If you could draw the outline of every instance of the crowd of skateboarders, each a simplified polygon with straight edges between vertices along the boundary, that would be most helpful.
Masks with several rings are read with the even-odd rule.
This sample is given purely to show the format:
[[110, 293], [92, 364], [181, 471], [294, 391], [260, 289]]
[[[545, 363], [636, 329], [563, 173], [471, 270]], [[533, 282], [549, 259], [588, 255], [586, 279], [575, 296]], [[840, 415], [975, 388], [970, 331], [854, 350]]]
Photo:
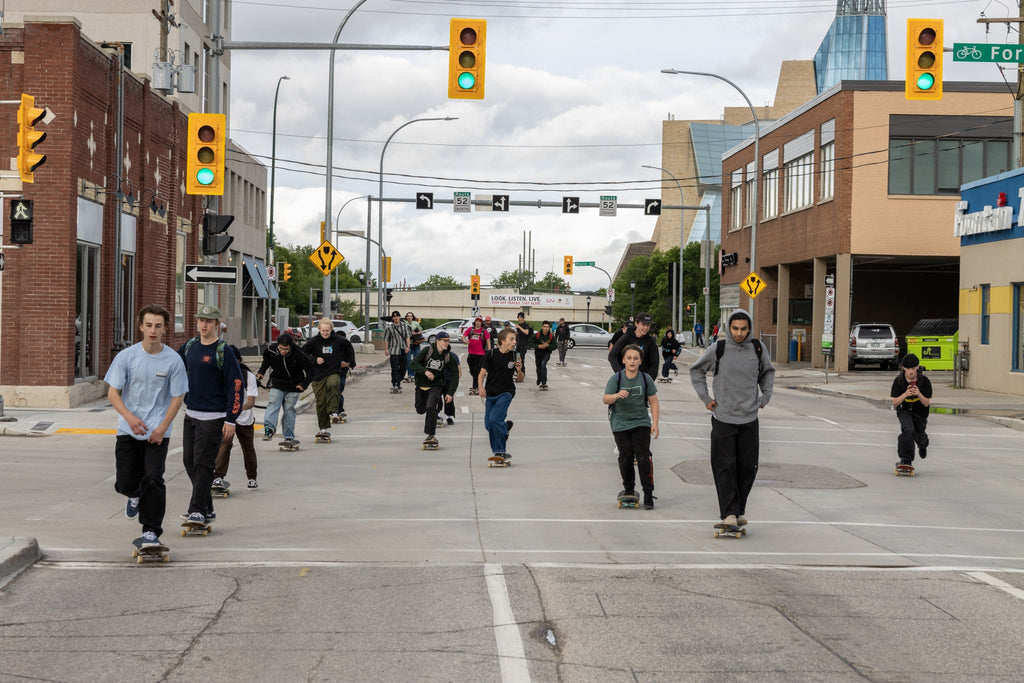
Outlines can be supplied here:
[[[108, 399], [119, 415], [115, 449], [115, 490], [126, 498], [125, 515], [140, 522], [143, 534], [133, 542], [139, 552], [167, 548], [159, 541], [166, 509], [165, 463], [174, 419], [184, 405], [182, 457], [192, 488], [187, 510], [182, 515], [182, 534], [207, 533], [216, 517], [212, 496], [228, 494], [227, 474], [233, 440], [239, 440], [249, 489], [258, 488], [258, 463], [254, 446], [255, 402], [260, 384], [269, 373], [269, 394], [263, 421], [263, 440], [272, 440], [281, 425], [281, 450], [296, 450], [295, 415], [298, 396], [310, 386], [316, 398], [317, 442], [330, 443], [332, 425], [344, 421], [344, 380], [356, 363], [354, 347], [327, 317], [319, 321], [316, 334], [300, 347], [293, 336], [284, 332], [262, 352], [262, 362], [255, 372], [243, 363], [239, 350], [222, 340], [221, 312], [213, 305], [201, 305], [196, 316], [197, 334], [175, 351], [162, 343], [172, 319], [164, 307], [149, 304], [139, 311], [136, 323], [143, 340], [117, 353], [104, 379], [109, 384]], [[710, 461], [719, 504], [718, 534], [739, 535], [746, 532], [746, 504], [759, 468], [759, 413], [772, 399], [775, 369], [759, 340], [753, 337], [750, 314], [740, 308], [730, 313], [720, 340], [716, 324], [711, 341], [689, 369], [691, 384], [711, 416]], [[668, 381], [682, 344], [669, 329], [659, 342], [652, 330], [653, 316], [643, 311], [609, 342], [608, 362], [612, 370], [603, 393], [623, 487], [618, 496], [619, 507], [654, 508], [654, 471], [651, 441], [658, 438], [660, 410], [655, 382]], [[483, 400], [492, 466], [507, 467], [512, 461], [506, 445], [514, 423], [507, 416], [518, 384], [525, 380], [526, 355], [532, 350], [538, 390], [547, 390], [547, 363], [556, 348], [563, 367], [569, 340], [566, 320], [544, 321], [536, 332], [519, 312], [516, 323], [498, 329], [489, 316], [476, 318], [464, 334], [472, 394]], [[396, 309], [383, 335], [391, 366], [391, 393], [401, 393], [401, 382], [412, 380], [414, 412], [424, 416], [424, 450], [437, 450], [436, 427], [454, 424], [454, 402], [463, 369], [447, 332], [439, 331], [430, 342], [423, 341], [422, 328], [412, 312], [403, 317]], [[897, 473], [913, 473], [914, 452], [925, 459], [929, 442], [926, 431], [932, 389], [914, 354], [906, 354], [892, 386], [892, 402], [900, 424]]]

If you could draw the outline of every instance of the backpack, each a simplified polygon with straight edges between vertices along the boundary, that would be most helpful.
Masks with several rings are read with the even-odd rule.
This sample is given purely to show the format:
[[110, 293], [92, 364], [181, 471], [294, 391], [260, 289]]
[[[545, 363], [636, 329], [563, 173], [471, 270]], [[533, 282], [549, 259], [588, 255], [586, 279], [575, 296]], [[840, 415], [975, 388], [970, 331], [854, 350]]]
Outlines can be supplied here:
[[[713, 376], [717, 376], [719, 369], [719, 364], [724, 352], [726, 344], [726, 339], [721, 339], [716, 342], [716, 352], [715, 350], [716, 359]], [[758, 360], [759, 374], [759, 380], [760, 378], [760, 369], [762, 353], [762, 346], [759, 339], [750, 339], [754, 349]]]
[[[645, 403], [645, 407], [649, 408], [648, 384], [647, 379], [647, 374], [641, 370], [638, 372], [642, 379], [643, 393]], [[622, 381], [624, 370], [623, 370], [616, 373], [616, 392], [621, 390]], [[612, 411], [613, 405], [608, 405], [609, 417]]]
[[[218, 369], [223, 370], [224, 364], [224, 348], [228, 345], [222, 340], [218, 340], [215, 353]], [[199, 337], [192, 337], [186, 343], [184, 349], [184, 358], [187, 364], [188, 355], [190, 350], [199, 339]]]

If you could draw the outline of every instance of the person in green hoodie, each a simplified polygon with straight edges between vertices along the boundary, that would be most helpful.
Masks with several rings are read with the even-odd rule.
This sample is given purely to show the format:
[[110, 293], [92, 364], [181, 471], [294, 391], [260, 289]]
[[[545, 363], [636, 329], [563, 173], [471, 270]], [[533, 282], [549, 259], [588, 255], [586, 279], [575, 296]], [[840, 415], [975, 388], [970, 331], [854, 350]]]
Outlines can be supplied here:
[[[772, 395], [775, 370], [759, 340], [751, 337], [751, 317], [745, 310], [737, 309], [728, 318], [728, 334], [706, 350], [690, 369], [691, 382], [701, 401], [712, 414], [712, 427], [710, 443], [710, 459], [719, 502], [721, 524], [728, 528], [745, 526], [747, 522], [745, 515], [747, 500], [757, 474], [759, 451], [758, 411], [767, 405]], [[713, 398], [708, 390], [707, 372], [713, 372]]]
[[450, 351], [450, 338], [447, 332], [442, 331], [437, 333], [434, 343], [424, 345], [412, 360], [411, 367], [414, 371], [415, 393], [415, 409], [418, 414], [425, 415], [424, 424], [424, 432], [427, 436], [423, 443], [425, 447], [437, 447], [437, 440], [435, 436], [438, 416], [444, 404], [452, 401], [459, 382], [458, 362]]

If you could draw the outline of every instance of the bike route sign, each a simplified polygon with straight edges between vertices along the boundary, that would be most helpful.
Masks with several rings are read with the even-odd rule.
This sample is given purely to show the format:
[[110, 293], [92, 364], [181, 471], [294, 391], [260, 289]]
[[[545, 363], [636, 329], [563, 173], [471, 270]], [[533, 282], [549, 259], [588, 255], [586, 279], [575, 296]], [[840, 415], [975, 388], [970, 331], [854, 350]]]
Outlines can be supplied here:
[[1024, 44], [953, 43], [953, 62], [1010, 62], [1017, 63], [1024, 62]]

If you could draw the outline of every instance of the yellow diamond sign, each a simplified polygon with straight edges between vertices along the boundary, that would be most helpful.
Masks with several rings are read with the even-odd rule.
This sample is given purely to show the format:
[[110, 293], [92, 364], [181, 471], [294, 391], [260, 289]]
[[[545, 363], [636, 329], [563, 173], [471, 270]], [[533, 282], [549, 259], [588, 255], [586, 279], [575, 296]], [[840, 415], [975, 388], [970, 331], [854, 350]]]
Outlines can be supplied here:
[[328, 241], [324, 240], [318, 248], [310, 254], [309, 259], [312, 264], [325, 276], [329, 276], [338, 265], [344, 260], [344, 256]]
[[758, 277], [756, 273], [751, 272], [744, 280], [741, 284], [741, 289], [752, 299], [756, 298], [765, 287], [765, 283]]

